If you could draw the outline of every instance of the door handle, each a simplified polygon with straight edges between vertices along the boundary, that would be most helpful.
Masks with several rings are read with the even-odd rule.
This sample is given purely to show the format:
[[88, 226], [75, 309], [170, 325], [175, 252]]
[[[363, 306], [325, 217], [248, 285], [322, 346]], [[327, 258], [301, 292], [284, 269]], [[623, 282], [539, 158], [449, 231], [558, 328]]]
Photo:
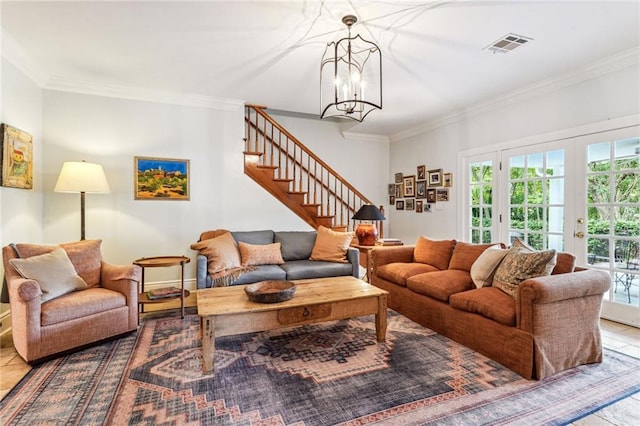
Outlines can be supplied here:
[[576, 231], [578, 232], [574, 232], [574, 237], [580, 238], [584, 238], [585, 235], [584, 232], [580, 231]]

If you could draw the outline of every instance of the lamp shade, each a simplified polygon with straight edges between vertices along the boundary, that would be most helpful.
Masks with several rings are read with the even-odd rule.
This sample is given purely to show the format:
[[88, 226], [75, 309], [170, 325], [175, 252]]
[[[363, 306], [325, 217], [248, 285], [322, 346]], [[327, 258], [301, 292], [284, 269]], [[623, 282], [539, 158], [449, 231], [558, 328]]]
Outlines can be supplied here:
[[110, 189], [102, 165], [83, 161], [81, 162], [64, 162], [56, 184], [54, 190], [56, 192], [66, 192], [105, 193], [109, 193]]
[[366, 204], [361, 206], [361, 207], [354, 215], [351, 219], [358, 220], [373, 220], [377, 221], [381, 220], [385, 220], [385, 218], [379, 209], [374, 205]]

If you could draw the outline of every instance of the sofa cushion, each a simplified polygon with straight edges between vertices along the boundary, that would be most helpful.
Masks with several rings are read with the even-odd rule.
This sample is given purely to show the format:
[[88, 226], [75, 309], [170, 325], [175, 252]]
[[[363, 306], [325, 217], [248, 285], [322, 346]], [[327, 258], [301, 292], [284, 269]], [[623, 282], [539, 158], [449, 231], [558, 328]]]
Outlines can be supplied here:
[[307, 260], [310, 258], [316, 239], [316, 232], [312, 231], [289, 231], [285, 232], [277, 231], [275, 234], [274, 242], [281, 242], [281, 250], [284, 261], [299, 260]]
[[438, 269], [431, 265], [419, 263], [407, 263], [395, 262], [376, 267], [376, 275], [380, 278], [401, 286], [406, 286], [406, 280], [410, 277], [428, 272], [438, 271]]
[[470, 271], [471, 278], [477, 288], [488, 287], [492, 285], [494, 274], [500, 264], [508, 252], [508, 250], [502, 249], [500, 245], [497, 244], [486, 249], [473, 264]]
[[82, 290], [87, 288], [87, 283], [78, 275], [65, 250], [59, 247], [51, 252], [25, 258], [18, 258], [10, 259], [9, 262], [23, 278], [32, 279], [36, 281], [42, 290], [41, 301], [45, 302], [71, 292], [78, 290]]
[[448, 268], [456, 242], [455, 240], [440, 240], [438, 241], [429, 239], [421, 235], [417, 242], [414, 251], [414, 261], [420, 263], [431, 265], [440, 270], [445, 270]]
[[269, 244], [274, 243], [274, 231], [270, 230], [261, 230], [257, 231], [236, 231], [232, 232], [232, 236], [233, 236], [236, 242], [242, 242], [250, 244]]
[[320, 226], [317, 230], [317, 235], [311, 255], [309, 260], [315, 260], [335, 262], [348, 263], [346, 256], [347, 251], [354, 237], [354, 232], [337, 232], [323, 226]]
[[238, 246], [231, 233], [227, 232], [219, 236], [198, 242], [191, 245], [191, 249], [199, 251], [203, 255], [207, 257], [208, 272], [212, 275], [217, 272], [242, 266]]
[[449, 300], [450, 305], [454, 308], [478, 314], [496, 321], [507, 326], [516, 326], [516, 311], [515, 300], [504, 292], [496, 288], [490, 287], [485, 287], [452, 295]]
[[247, 284], [268, 280], [286, 280], [286, 272], [278, 265], [260, 265], [252, 267], [253, 269], [246, 271], [230, 284], [234, 285]]
[[94, 314], [126, 306], [126, 298], [122, 293], [98, 287], [99, 288], [90, 288], [84, 291], [70, 293], [42, 304], [41, 311], [41, 323], [43, 326], [52, 325], [80, 318], [84, 318]]
[[406, 280], [406, 287], [417, 293], [425, 295], [444, 302], [448, 302], [451, 295], [475, 288], [472, 281], [469, 273], [465, 271], [455, 270], [447, 270], [443, 271], [438, 271], [420, 274], [411, 277]]
[[17, 250], [21, 258], [27, 258], [33, 256], [51, 252], [61, 246], [66, 252], [77, 273], [86, 282], [88, 286], [94, 286], [99, 285], [100, 281], [101, 263], [102, 259], [101, 248], [101, 240], [83, 240], [75, 242], [65, 243], [58, 245], [48, 245], [24, 243], [16, 244]]
[[540, 251], [531, 251], [528, 248], [514, 245], [509, 251], [498, 267], [494, 277], [492, 286], [500, 289], [515, 299], [517, 293], [517, 289], [520, 283], [528, 279], [543, 276], [550, 275], [556, 263], [556, 250]]
[[352, 274], [352, 265], [349, 263], [344, 263], [306, 260], [296, 260], [292, 261], [288, 261], [279, 266], [286, 272], [286, 280], [292, 280], [318, 278], [341, 276], [347, 276]]
[[448, 268], [449, 269], [455, 269], [470, 272], [472, 265], [486, 249], [495, 245], [495, 243], [491, 244], [476, 244], [464, 242], [456, 242]]
[[557, 259], [556, 264], [552, 272], [552, 276], [554, 274], [570, 273], [575, 271], [576, 262], [576, 258], [573, 254], [565, 252], [557, 252]]
[[281, 252], [281, 243], [263, 244], [259, 244], [255, 245], [242, 242], [238, 242], [238, 247], [240, 252], [241, 264], [242, 267], [257, 265], [279, 265], [284, 263]]

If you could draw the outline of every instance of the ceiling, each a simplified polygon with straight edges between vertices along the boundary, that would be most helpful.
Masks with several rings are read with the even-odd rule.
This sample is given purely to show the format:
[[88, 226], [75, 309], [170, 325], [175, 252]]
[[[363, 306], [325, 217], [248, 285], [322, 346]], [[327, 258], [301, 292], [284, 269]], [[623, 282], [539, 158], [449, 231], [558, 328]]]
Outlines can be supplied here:
[[[363, 123], [343, 119], [344, 131], [392, 136], [538, 83], [584, 69], [595, 62], [640, 47], [640, 1], [426, 1], [392, 0], [172, 1], [99, 1], [46, 2], [1, 1], [3, 44], [10, 43], [33, 60], [47, 79], [120, 86], [244, 101], [283, 111], [319, 115], [320, 59], [327, 43], [347, 34], [340, 18], [351, 12], [360, 19], [351, 31], [379, 44], [383, 57], [383, 110], [370, 113]], [[511, 32], [534, 40], [508, 54], [492, 53], [482, 49]]]

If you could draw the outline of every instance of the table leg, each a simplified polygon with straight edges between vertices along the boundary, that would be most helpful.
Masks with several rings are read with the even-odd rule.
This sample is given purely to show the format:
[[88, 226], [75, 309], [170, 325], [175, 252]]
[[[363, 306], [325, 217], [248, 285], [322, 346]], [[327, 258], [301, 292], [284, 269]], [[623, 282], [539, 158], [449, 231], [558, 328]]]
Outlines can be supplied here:
[[203, 373], [209, 373], [214, 371], [214, 362], [215, 340], [215, 316], [209, 316], [205, 317], [201, 317], [202, 347]]
[[181, 294], [180, 298], [181, 306], [181, 317], [183, 320], [185, 315], [184, 308], [184, 263], [181, 263]]
[[376, 334], [378, 342], [384, 342], [386, 339], [387, 317], [387, 295], [383, 294], [378, 297], [378, 312], [375, 316]]

